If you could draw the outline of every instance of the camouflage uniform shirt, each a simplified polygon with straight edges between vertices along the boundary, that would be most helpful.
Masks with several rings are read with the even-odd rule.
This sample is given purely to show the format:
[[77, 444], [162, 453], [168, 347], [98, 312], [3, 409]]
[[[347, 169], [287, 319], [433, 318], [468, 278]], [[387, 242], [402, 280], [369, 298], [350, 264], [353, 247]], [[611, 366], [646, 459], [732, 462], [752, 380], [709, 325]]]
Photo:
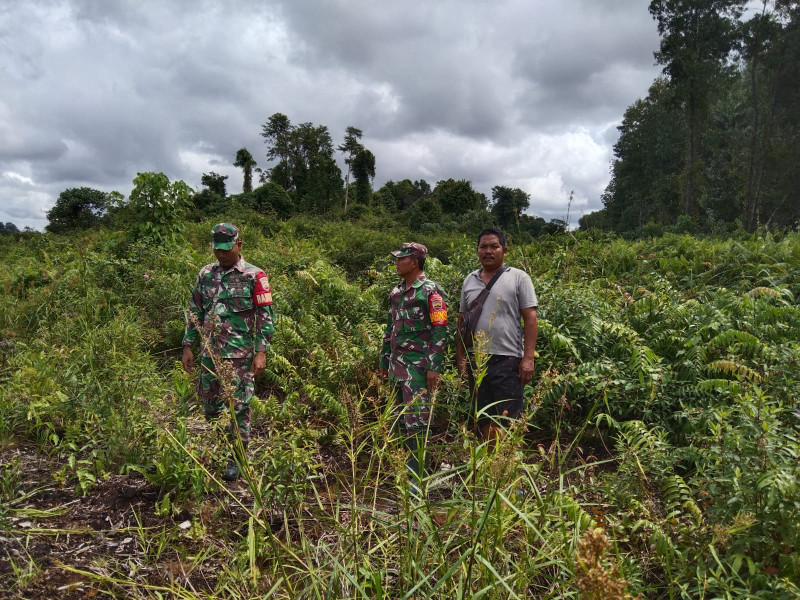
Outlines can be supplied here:
[[399, 381], [414, 379], [414, 371], [423, 373], [428, 370], [441, 372], [447, 336], [447, 311], [444, 293], [438, 285], [423, 274], [408, 288], [403, 280], [390, 293], [390, 308], [381, 353], [380, 368], [388, 369], [392, 379]]
[[[201, 268], [190, 299], [188, 318], [183, 342], [183, 346], [191, 346], [197, 337], [197, 328], [191, 317], [192, 314], [203, 330], [204, 334], [211, 339], [213, 349], [219, 351], [222, 358], [243, 358], [252, 356], [254, 352], [267, 351], [274, 330], [271, 292], [267, 276], [262, 270], [246, 262], [241, 257], [235, 266], [225, 269], [216, 262]], [[203, 347], [203, 355], [208, 354]]]

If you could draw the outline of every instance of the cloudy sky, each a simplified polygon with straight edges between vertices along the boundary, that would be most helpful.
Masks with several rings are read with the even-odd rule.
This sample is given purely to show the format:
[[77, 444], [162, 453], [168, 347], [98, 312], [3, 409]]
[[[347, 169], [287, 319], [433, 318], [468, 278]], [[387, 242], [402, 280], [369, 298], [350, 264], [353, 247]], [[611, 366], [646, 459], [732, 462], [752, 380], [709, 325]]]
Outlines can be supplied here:
[[202, 172], [214, 171], [229, 175], [228, 191], [240, 192], [242, 176], [232, 164], [237, 148], [247, 147], [261, 166], [268, 166], [260, 126], [275, 112], [285, 113], [293, 123], [327, 125], [337, 146], [349, 124], [364, 130], [362, 141], [376, 156], [375, 189], [388, 180], [425, 179], [432, 185], [444, 178], [470, 179], [476, 189], [490, 196], [492, 185], [519, 187], [531, 194], [531, 213], [550, 219], [566, 217], [568, 193], [575, 190], [570, 222], [601, 206], [600, 196], [608, 181], [612, 147], [625, 109], [643, 95], [659, 72], [652, 56], [660, 41], [645, 0], [382, 0], [151, 1], [147, 0], [0, 0], [0, 221], [44, 229], [47, 212], [63, 189], [84, 186], [129, 194], [136, 172], [159, 171], [199, 189]]

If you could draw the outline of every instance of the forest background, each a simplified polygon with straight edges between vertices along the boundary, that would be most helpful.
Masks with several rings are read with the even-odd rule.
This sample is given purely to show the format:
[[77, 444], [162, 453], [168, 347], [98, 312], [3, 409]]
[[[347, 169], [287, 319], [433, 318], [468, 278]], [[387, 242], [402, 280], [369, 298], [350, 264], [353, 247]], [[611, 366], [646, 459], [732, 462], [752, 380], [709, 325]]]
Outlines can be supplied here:
[[[65, 189], [50, 212], [46, 234], [3, 226], [0, 423], [0, 589], [17, 597], [84, 597], [103, 591], [122, 597], [571, 597], [797, 597], [800, 574], [800, 523], [798, 369], [800, 244], [797, 199], [800, 49], [798, 4], [780, 1], [745, 23], [738, 2], [651, 2], [663, 41], [657, 56], [665, 73], [624, 115], [603, 210], [580, 218], [580, 231], [571, 232], [571, 214], [549, 222], [526, 213], [532, 199], [522, 190], [497, 184], [488, 199], [465, 180], [389, 182], [373, 191], [375, 160], [355, 126], [337, 146], [324, 125], [297, 123], [276, 112], [262, 126], [268, 166], [261, 168], [246, 147], [231, 158], [244, 173], [242, 193], [230, 194], [221, 175], [206, 172], [199, 192], [160, 173], [139, 173], [128, 196], [85, 188]], [[537, 376], [525, 392], [532, 410], [496, 451], [475, 439], [467, 427], [469, 396], [448, 360], [433, 437], [438, 470], [427, 480], [428, 501], [410, 500], [390, 399], [375, 374], [388, 292], [395, 280], [387, 252], [412, 239], [430, 247], [429, 274], [446, 288], [455, 314], [460, 283], [475, 266], [474, 235], [489, 224], [505, 227], [512, 240], [509, 262], [531, 272], [542, 304]], [[276, 334], [266, 374], [257, 382], [254, 443], [246, 485], [227, 489], [217, 481], [218, 439], [199, 419], [190, 380], [176, 365], [187, 295], [198, 269], [209, 260], [208, 231], [220, 219], [241, 225], [246, 259], [267, 269], [275, 290]], [[347, 172], [338, 168], [333, 153], [344, 153]]]

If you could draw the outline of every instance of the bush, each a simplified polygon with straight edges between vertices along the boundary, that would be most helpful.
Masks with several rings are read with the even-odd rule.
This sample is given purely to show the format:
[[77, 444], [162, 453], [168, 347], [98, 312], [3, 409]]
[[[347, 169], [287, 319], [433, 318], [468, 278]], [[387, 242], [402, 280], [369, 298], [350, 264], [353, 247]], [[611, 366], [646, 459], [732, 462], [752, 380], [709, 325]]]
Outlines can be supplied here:
[[273, 182], [268, 182], [255, 189], [252, 193], [247, 195], [246, 199], [252, 203], [251, 207], [258, 212], [262, 214], [271, 214], [276, 216], [281, 219], [287, 219], [294, 213], [294, 203], [291, 197], [282, 186]]

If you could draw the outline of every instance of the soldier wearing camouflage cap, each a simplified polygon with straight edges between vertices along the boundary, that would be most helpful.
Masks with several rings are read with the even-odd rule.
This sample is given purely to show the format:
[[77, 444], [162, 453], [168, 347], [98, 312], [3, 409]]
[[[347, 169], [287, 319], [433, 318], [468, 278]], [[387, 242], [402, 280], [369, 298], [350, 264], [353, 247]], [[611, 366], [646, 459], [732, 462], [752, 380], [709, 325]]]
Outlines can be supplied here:
[[[182, 364], [187, 373], [194, 371], [194, 356], [191, 348], [198, 336], [198, 328], [202, 329], [201, 371], [197, 394], [203, 402], [206, 418], [213, 421], [227, 408], [217, 373], [226, 371], [232, 373], [234, 422], [229, 436], [232, 442], [237, 430], [245, 450], [250, 438], [250, 401], [254, 393], [254, 378], [262, 373], [266, 365], [266, 353], [274, 330], [271, 289], [264, 271], [244, 261], [241, 255], [242, 242], [239, 238], [239, 231], [233, 224], [221, 223], [212, 228], [212, 249], [217, 261], [203, 267], [200, 271], [191, 295], [184, 338]], [[232, 457], [227, 463], [223, 476], [226, 481], [238, 480], [238, 464]]]
[[425, 443], [431, 415], [430, 397], [439, 385], [447, 336], [447, 310], [444, 292], [436, 283], [425, 276], [423, 270], [428, 251], [424, 245], [412, 242], [403, 244], [402, 248], [391, 253], [396, 258], [396, 271], [402, 280], [390, 293], [390, 306], [380, 359], [381, 376], [388, 377], [403, 403], [401, 421], [409, 451], [408, 467], [412, 476], [412, 488], [419, 493], [425, 462]]

